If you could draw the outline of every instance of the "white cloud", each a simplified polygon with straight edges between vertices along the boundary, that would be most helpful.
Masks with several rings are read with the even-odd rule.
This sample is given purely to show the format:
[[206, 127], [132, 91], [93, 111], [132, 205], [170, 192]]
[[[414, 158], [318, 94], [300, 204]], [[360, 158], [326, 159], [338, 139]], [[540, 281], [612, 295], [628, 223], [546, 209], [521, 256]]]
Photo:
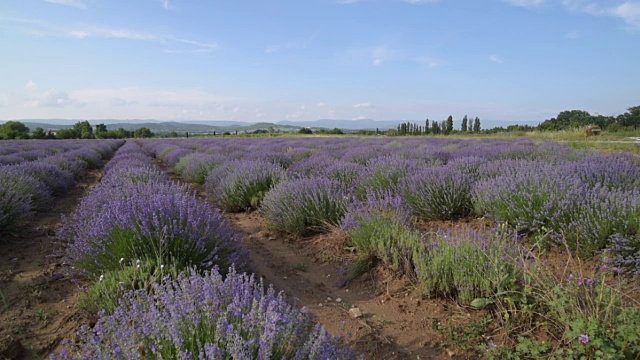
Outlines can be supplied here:
[[370, 103], [366, 102], [368, 103], [359, 103], [354, 105], [353, 107], [357, 109], [368, 109], [376, 107]]
[[169, 0], [156, 0], [159, 2], [163, 9], [168, 10], [172, 8], [172, 7]]
[[325, 107], [326, 105], [326, 104], [322, 102], [318, 102], [316, 105], [316, 107]]
[[265, 116], [266, 116], [266, 112], [265, 114], [262, 110], [258, 109], [255, 109], [254, 113], [256, 118], [261, 118]]
[[37, 85], [34, 81], [30, 80], [24, 85], [24, 89], [30, 92], [35, 92], [37, 89], [38, 88]]
[[373, 60], [373, 64], [377, 66], [390, 61], [398, 59], [402, 57], [402, 50], [397, 50], [385, 45], [377, 46], [370, 49], [369, 52]]
[[240, 108], [239, 107], [235, 107], [232, 111], [234, 113], [238, 113], [240, 112]]
[[54, 4], [57, 4], [69, 6], [77, 8], [84, 9], [87, 7], [83, 2], [84, 1], [76, 0], [43, 0], [46, 2]]
[[611, 9], [610, 8], [610, 13], [614, 16], [621, 18], [629, 25], [635, 28], [640, 29], [640, 2], [635, 2], [627, 1]]
[[354, 117], [350, 120], [364, 120], [368, 118], [364, 116], [356, 116], [358, 117]]
[[72, 30], [68, 32], [68, 35], [79, 39], [92, 38], [115, 38], [119, 39], [140, 40], [146, 41], [155, 40], [159, 39], [159, 36], [151, 34], [140, 33], [124, 29], [95, 28], [95, 29]]
[[336, 0], [336, 3], [344, 5], [352, 4], [364, 1], [362, 0]]
[[541, 5], [546, 1], [544, 0], [503, 0], [513, 6], [514, 6], [530, 8], [537, 7]]
[[32, 99], [30, 99], [25, 103], [25, 107], [35, 108], [50, 107], [64, 107], [72, 105], [82, 105], [82, 103], [78, 102], [74, 99], [70, 98], [68, 94], [60, 90], [53, 88], [43, 93]]
[[299, 50], [304, 49], [312, 43], [319, 33], [320, 32], [316, 31], [304, 39], [296, 40], [281, 44], [273, 45], [266, 46], [265, 52], [269, 54], [285, 50]]
[[0, 107], [9, 107], [10, 103], [9, 101], [9, 97], [7, 95], [3, 95], [2, 97], [2, 101], [0, 101]]
[[192, 40], [184, 39], [176, 39], [176, 41], [186, 44], [191, 45], [202, 48], [211, 49], [215, 49], [219, 46], [218, 45], [217, 43], [206, 43]]
[[620, 2], [618, 1], [616, 5], [607, 4], [603, 4], [590, 0], [562, 0], [563, 5], [570, 11], [582, 12], [594, 16], [602, 16], [613, 17], [621, 19], [629, 26], [629, 30], [640, 30], [640, 2], [636, 1], [626, 1]]
[[490, 57], [489, 55], [489, 60], [496, 63], [503, 63], [503, 61], [499, 56], [495, 55], [491, 55]]

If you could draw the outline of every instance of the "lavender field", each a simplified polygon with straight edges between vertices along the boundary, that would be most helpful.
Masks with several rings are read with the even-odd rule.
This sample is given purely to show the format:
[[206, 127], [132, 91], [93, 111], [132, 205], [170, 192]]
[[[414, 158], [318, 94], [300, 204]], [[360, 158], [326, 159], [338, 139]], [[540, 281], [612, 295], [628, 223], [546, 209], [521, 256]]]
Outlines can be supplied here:
[[[384, 138], [228, 138], [212, 139], [111, 141], [2, 142], [0, 155], [0, 231], [13, 231], [65, 193], [88, 169], [95, 168], [108, 157], [100, 182], [90, 189], [73, 212], [63, 218], [56, 239], [70, 274], [91, 284], [82, 292], [79, 307], [97, 316], [95, 327], [84, 326], [75, 342], [67, 341], [53, 359], [85, 358], [342, 359], [377, 357], [356, 340], [331, 336], [306, 309], [293, 305], [296, 295], [279, 293], [252, 274], [252, 256], [243, 245], [243, 237], [227, 215], [235, 213], [257, 214], [274, 234], [298, 241], [329, 236], [343, 241], [347, 284], [379, 268], [411, 281], [418, 296], [463, 307], [489, 325], [474, 333], [471, 326], [437, 330], [446, 345], [463, 356], [494, 358], [547, 358], [626, 359], [640, 357], [637, 279], [640, 274], [640, 157], [572, 149], [559, 143], [524, 140], [488, 140]], [[549, 253], [567, 264], [560, 272], [548, 266]], [[467, 334], [456, 341], [453, 332]]]

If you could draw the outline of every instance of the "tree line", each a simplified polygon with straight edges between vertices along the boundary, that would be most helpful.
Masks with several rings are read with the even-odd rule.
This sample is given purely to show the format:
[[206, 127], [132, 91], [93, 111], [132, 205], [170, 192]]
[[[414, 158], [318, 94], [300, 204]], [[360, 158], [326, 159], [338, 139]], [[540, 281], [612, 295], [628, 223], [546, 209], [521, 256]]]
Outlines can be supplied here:
[[625, 113], [615, 116], [593, 115], [586, 111], [578, 110], [563, 111], [559, 113], [557, 117], [545, 120], [538, 126], [538, 130], [545, 131], [554, 131], [572, 129], [592, 125], [600, 126], [604, 130], [612, 132], [631, 130], [638, 130], [640, 127], [640, 106], [635, 106], [627, 109]]
[[46, 131], [40, 127], [36, 127], [33, 132], [24, 124], [18, 121], [9, 121], [0, 126], [0, 139], [107, 139], [138, 138], [147, 138], [155, 136], [148, 128], [142, 127], [133, 131], [120, 128], [113, 130], [107, 130], [107, 126], [101, 123], [95, 126], [95, 130], [88, 121], [81, 121], [74, 124], [72, 128], [50, 131]]
[[454, 133], [479, 133], [481, 130], [481, 122], [479, 116], [472, 120], [466, 114], [462, 120], [461, 126], [459, 130], [454, 129], [454, 121], [453, 116], [450, 115], [447, 119], [440, 122], [433, 120], [426, 119], [424, 125], [416, 123], [408, 122], [399, 124], [396, 130], [389, 135], [407, 136], [436, 135], [448, 135]]

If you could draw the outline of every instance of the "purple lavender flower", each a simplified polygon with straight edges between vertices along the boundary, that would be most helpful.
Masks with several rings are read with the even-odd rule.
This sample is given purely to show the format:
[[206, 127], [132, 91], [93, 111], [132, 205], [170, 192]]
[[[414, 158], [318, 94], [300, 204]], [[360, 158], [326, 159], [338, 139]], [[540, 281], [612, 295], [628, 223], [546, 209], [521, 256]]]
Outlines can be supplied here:
[[79, 333], [81, 344], [65, 343], [60, 355], [53, 355], [51, 359], [96, 359], [116, 357], [123, 358], [138, 358], [142, 352], [150, 357], [173, 358], [178, 354], [200, 358], [267, 359], [354, 359], [358, 356], [340, 343], [340, 339], [331, 337], [320, 325], [314, 326], [307, 310], [296, 308], [287, 303], [283, 293], [278, 293], [270, 286], [266, 291], [262, 282], [249, 275], [237, 273], [232, 267], [225, 278], [216, 270], [202, 276], [192, 271], [180, 274], [175, 281], [154, 285], [149, 294], [142, 290], [126, 294], [114, 314], [100, 318], [93, 329], [83, 328]]
[[585, 344], [589, 343], [590, 339], [588, 335], [586, 334], [582, 334], [581, 336], [580, 334], [579, 340], [584, 344]]

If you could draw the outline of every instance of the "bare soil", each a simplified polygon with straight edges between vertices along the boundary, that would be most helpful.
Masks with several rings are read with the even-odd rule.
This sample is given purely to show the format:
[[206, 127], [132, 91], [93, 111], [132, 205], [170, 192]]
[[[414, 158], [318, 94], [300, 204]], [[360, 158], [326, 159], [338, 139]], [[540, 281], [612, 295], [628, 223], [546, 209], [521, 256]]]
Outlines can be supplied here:
[[57, 349], [63, 339], [72, 339], [81, 326], [92, 321], [77, 306], [79, 285], [70, 277], [61, 256], [56, 255], [58, 248], [54, 240], [55, 234], [60, 226], [61, 215], [70, 214], [77, 206], [90, 187], [98, 182], [102, 174], [100, 170], [94, 170], [86, 175], [71, 191], [56, 198], [49, 211], [36, 213], [34, 217], [12, 232], [0, 234], [0, 359], [41, 359]]
[[[254, 271], [277, 289], [285, 292], [290, 300], [296, 299], [298, 305], [309, 308], [312, 316], [334, 335], [340, 335], [368, 359], [462, 359], [479, 357], [479, 353], [443, 348], [442, 334], [434, 328], [435, 322], [444, 327], [455, 324], [465, 324], [482, 316], [482, 312], [475, 311], [447, 302], [422, 296], [409, 279], [398, 277], [379, 269], [347, 283], [349, 260], [348, 252], [341, 247], [342, 256], [337, 250], [342, 242], [340, 233], [320, 234], [305, 238], [298, 238], [270, 232], [265, 221], [258, 213], [237, 213], [227, 215], [236, 228], [245, 235], [243, 246], [250, 250]], [[364, 316], [354, 319], [349, 313], [350, 308], [359, 308]]]

